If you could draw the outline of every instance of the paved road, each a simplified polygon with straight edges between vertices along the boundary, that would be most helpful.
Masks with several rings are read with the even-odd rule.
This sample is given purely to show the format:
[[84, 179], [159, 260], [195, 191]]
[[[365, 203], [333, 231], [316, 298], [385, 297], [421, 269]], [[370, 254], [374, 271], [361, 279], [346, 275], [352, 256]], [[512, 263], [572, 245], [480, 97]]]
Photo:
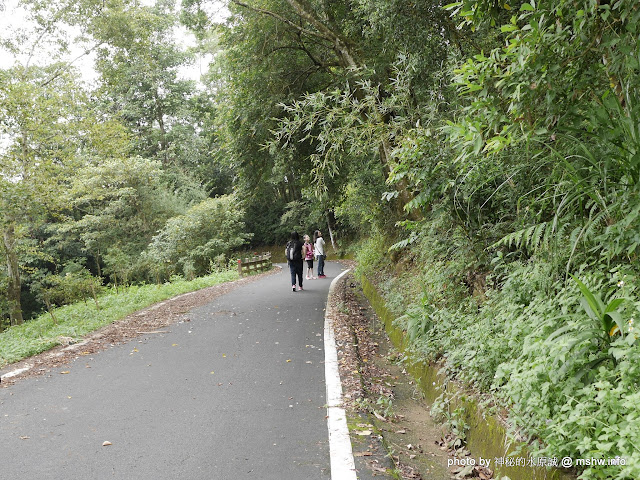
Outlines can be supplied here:
[[44, 377], [25, 380], [0, 391], [0, 478], [19, 480], [72, 479], [113, 479], [300, 480], [329, 478], [329, 452], [326, 423], [323, 336], [324, 308], [331, 279], [341, 272], [341, 265], [329, 261], [326, 267], [327, 279], [306, 281], [304, 293], [290, 291], [288, 269], [244, 286], [189, 314], [190, 321], [168, 327], [169, 333], [152, 334], [75, 362]]

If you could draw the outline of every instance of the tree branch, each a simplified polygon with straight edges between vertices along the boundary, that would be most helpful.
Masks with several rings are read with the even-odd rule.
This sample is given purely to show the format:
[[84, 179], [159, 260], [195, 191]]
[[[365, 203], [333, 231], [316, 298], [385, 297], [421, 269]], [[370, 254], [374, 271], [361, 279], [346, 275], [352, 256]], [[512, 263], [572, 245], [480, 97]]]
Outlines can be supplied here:
[[345, 67], [356, 68], [359, 66], [355, 59], [351, 48], [347, 42], [340, 33], [336, 32], [330, 28], [324, 23], [316, 17], [311, 6], [304, 0], [287, 0], [287, 3], [295, 10], [297, 14], [324, 35], [324, 37], [332, 43], [336, 52], [342, 60]]
[[312, 7], [304, 0], [286, 0], [298, 16], [317, 30], [310, 30], [299, 25], [281, 15], [271, 11], [257, 7], [252, 6], [240, 0], [231, 0], [231, 2], [255, 12], [270, 16], [288, 25], [303, 34], [322, 39], [331, 43], [343, 66], [347, 68], [356, 68], [359, 66], [353, 54], [352, 49], [349, 44], [340, 33], [335, 31], [328, 27], [325, 23], [318, 19], [314, 12]]
[[295, 29], [301, 33], [319, 38], [328, 41], [332, 42], [332, 39], [325, 36], [317, 32], [312, 31], [300, 26], [288, 19], [283, 16], [271, 11], [257, 7], [252, 6], [246, 3], [239, 0], [230, 0], [237, 5], [248, 9], [252, 11], [266, 15], [276, 19], [286, 24]]
[[80, 54], [71, 60], [63, 63], [60, 67], [56, 69], [52, 75], [41, 83], [40, 87], [46, 86], [60, 76], [65, 70], [73, 65], [76, 61], [85, 56], [88, 55], [105, 43], [101, 42]]
[[311, 53], [302, 42], [298, 45], [288, 45], [278, 46], [271, 49], [266, 53], [267, 56], [275, 53], [281, 50], [293, 50], [302, 52], [306, 54], [312, 62], [314, 66], [321, 68], [334, 67], [341, 66], [336, 62], [332, 62], [326, 63], [321, 61], [314, 57], [312, 53]]

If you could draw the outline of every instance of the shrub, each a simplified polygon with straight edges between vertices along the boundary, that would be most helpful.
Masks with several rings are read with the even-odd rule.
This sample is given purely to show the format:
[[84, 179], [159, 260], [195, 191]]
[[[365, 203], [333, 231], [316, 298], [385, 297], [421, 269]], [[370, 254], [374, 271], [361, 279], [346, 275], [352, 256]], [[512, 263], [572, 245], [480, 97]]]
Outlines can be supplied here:
[[234, 196], [223, 196], [218, 198], [208, 199], [190, 208], [185, 214], [170, 219], [162, 230], [154, 238], [144, 254], [153, 263], [167, 266], [166, 271], [160, 274], [180, 274], [190, 279], [207, 273], [211, 265], [221, 255], [225, 255], [245, 244], [250, 239], [250, 234], [244, 233], [244, 225], [242, 221], [242, 210]]

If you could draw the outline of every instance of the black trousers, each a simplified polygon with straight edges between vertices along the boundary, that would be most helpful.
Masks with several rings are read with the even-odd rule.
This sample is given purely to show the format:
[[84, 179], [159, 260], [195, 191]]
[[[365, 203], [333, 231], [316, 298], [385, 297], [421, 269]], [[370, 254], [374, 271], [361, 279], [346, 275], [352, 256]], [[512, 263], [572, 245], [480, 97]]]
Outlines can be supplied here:
[[289, 261], [289, 265], [291, 276], [291, 285], [296, 285], [296, 275], [298, 280], [298, 286], [303, 287], [303, 276], [302, 278], [303, 270], [303, 259], [297, 260]]

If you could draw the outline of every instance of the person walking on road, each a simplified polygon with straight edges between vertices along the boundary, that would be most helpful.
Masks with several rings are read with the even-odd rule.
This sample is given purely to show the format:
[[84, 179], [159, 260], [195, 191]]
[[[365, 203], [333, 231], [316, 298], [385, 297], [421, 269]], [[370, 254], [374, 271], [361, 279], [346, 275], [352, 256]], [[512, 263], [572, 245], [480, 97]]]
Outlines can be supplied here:
[[325, 243], [322, 237], [322, 231], [316, 230], [314, 234], [314, 249], [315, 255], [318, 261], [318, 265], [317, 270], [318, 274], [318, 278], [326, 278], [324, 271], [324, 263], [326, 256], [324, 252], [324, 247]]
[[309, 235], [304, 235], [303, 255], [305, 260], [307, 264], [307, 270], [306, 279], [317, 279], [313, 276], [314, 258], [314, 249], [312, 244], [311, 244]]
[[292, 291], [296, 293], [296, 278], [297, 278], [299, 287], [298, 288], [299, 292], [303, 290], [303, 282], [302, 278], [303, 268], [303, 257], [302, 253], [303, 245], [299, 238], [299, 235], [295, 230], [291, 235], [290, 241], [286, 244], [285, 253], [290, 270], [291, 276]]

